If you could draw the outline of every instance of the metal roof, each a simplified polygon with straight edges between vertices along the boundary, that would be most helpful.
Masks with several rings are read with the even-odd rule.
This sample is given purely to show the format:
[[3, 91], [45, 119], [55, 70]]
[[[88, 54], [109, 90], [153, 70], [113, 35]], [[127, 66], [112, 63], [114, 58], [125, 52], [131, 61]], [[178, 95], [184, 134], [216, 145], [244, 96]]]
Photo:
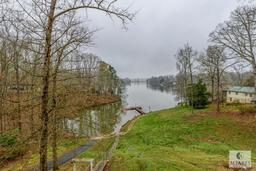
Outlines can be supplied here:
[[228, 89], [228, 91], [233, 92], [248, 93], [256, 93], [256, 88], [254, 87], [244, 87], [234, 86], [236, 87], [232, 87]]

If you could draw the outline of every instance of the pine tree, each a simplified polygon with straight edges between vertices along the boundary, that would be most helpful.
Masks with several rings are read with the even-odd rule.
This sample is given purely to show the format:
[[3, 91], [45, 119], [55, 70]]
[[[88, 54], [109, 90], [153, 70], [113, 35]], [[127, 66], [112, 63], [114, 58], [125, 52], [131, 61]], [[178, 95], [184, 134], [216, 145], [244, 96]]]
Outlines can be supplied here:
[[207, 88], [205, 84], [204, 85], [201, 79], [198, 82], [198, 83], [191, 85], [188, 90], [189, 98], [189, 104], [192, 105], [193, 103], [193, 107], [197, 109], [204, 108], [205, 108], [208, 102], [209, 93], [207, 92]]

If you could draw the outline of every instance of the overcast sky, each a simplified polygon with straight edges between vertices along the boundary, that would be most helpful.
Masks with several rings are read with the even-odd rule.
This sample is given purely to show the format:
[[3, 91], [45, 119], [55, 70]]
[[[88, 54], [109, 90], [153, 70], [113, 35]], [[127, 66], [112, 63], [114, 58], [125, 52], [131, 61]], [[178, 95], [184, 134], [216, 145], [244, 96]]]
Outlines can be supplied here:
[[96, 33], [94, 41], [95, 46], [87, 50], [96, 54], [116, 68], [120, 77], [127, 77], [131, 78], [146, 77], [171, 74], [176, 74], [175, 54], [178, 48], [182, 47], [186, 42], [190, 43], [193, 47], [199, 51], [207, 47], [207, 42], [209, 33], [214, 30], [218, 23], [222, 22], [228, 19], [230, 14], [239, 4], [239, 0], [119, 0], [122, 6], [132, 6], [131, 11], [136, 10], [140, 10], [132, 24], [128, 24], [128, 31], [123, 30], [119, 20], [113, 21], [99, 12], [89, 12], [89, 24], [91, 29], [96, 28], [102, 29]]

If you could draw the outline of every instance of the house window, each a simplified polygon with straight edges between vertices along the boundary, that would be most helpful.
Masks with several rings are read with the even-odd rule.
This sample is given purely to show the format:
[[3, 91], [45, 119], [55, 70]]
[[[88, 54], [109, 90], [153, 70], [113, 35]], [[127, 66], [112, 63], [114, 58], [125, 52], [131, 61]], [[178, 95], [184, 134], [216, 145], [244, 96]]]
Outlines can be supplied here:
[[251, 97], [254, 95], [250, 94], [250, 98]]
[[245, 93], [245, 96], [248, 96], [248, 93]]
[[232, 102], [232, 98], [230, 98], [230, 102]]
[[230, 90], [229, 93], [230, 94], [231, 94]]
[[238, 92], [236, 92], [236, 95], [238, 95]]

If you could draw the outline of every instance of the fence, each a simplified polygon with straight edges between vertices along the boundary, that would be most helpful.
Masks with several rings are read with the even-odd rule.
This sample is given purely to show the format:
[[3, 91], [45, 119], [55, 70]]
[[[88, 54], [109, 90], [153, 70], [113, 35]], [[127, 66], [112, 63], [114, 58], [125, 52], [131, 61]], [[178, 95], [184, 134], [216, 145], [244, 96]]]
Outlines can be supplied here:
[[[111, 145], [101, 157], [97, 159], [91, 160], [93, 159], [85, 159], [77, 160], [75, 159], [73, 163], [73, 171], [77, 171], [76, 168], [76, 163], [83, 162], [88, 162], [91, 164], [84, 170], [89, 171], [99, 171], [108, 170], [108, 165], [109, 161], [111, 161], [113, 153], [116, 149], [119, 142], [119, 135], [116, 135], [113, 145], [111, 142]], [[93, 168], [93, 162], [95, 161], [97, 162], [95, 166]]]

